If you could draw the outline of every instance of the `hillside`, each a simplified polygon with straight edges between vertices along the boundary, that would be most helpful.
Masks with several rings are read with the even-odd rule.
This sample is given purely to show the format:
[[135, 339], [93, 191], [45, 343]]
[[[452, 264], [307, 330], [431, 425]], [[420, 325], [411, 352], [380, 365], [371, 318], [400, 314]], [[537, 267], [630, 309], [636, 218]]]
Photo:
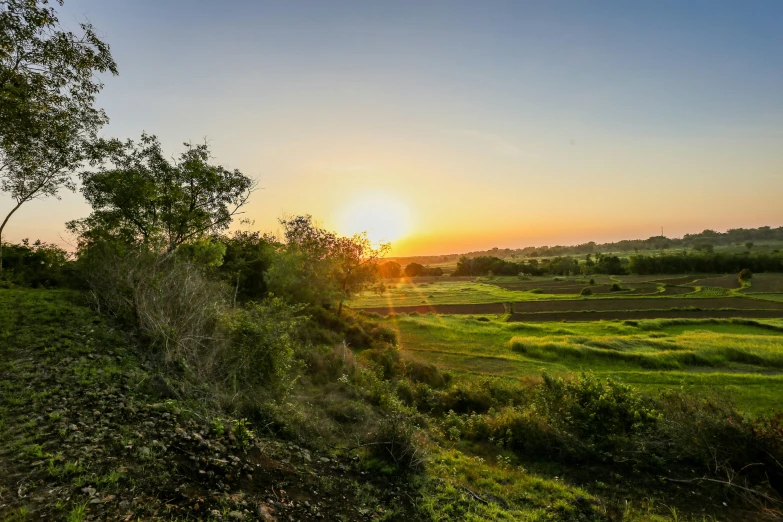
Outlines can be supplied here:
[[164, 379], [154, 374], [135, 349], [134, 340], [79, 302], [80, 294], [51, 290], [0, 290], [0, 470], [0, 520], [67, 520], [71, 522], [86, 520], [359, 520], [403, 517], [411, 502], [404, 489], [377, 478], [370, 480], [352, 456], [327, 455], [263, 433], [253, 434], [241, 420], [215, 416], [195, 402], [178, 401]]

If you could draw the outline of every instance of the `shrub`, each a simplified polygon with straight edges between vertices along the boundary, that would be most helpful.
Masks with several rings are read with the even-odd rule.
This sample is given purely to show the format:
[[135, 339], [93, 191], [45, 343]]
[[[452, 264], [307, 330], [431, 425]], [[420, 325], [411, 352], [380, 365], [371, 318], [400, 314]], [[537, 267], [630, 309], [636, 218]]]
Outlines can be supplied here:
[[738, 280], [741, 284], [748, 281], [752, 278], [753, 274], [748, 268], [741, 270], [738, 276]]
[[584, 296], [588, 296], [593, 294], [593, 293], [591, 289], [586, 287], [581, 290], [580, 295]]
[[611, 378], [602, 381], [588, 373], [570, 380], [566, 380], [545, 375], [543, 383], [540, 387], [536, 403], [545, 417], [556, 426], [588, 443], [604, 446], [613, 446], [619, 440], [636, 434], [649, 428], [659, 420], [660, 416], [648, 402], [641, 398], [631, 387]]
[[3, 243], [2, 248], [2, 279], [16, 285], [36, 288], [41, 287], [56, 287], [63, 286], [69, 282], [70, 264], [67, 253], [57, 246], [37, 241], [31, 244], [26, 239], [20, 244], [13, 244]]
[[613, 283], [610, 288], [610, 291], [614, 292], [623, 290], [621, 286], [617, 283]]
[[402, 411], [395, 411], [382, 418], [377, 429], [366, 445], [370, 450], [370, 454], [376, 458], [394, 465], [398, 471], [405, 472], [417, 471], [424, 466], [427, 455], [423, 442], [419, 438], [419, 430], [411, 420], [410, 415]]
[[591, 285], [595, 285], [596, 283], [595, 284], [595, 280], [596, 279], [592, 278], [589, 280], [589, 284]]
[[224, 318], [230, 337], [230, 349], [223, 352], [221, 361], [226, 377], [238, 384], [236, 392], [246, 388], [256, 388], [260, 387], [271, 390], [280, 390], [286, 386], [294, 355], [296, 343], [296, 332], [305, 319], [296, 315], [303, 307], [289, 305], [279, 298], [270, 298], [259, 303], [249, 303], [245, 309], [236, 309]]

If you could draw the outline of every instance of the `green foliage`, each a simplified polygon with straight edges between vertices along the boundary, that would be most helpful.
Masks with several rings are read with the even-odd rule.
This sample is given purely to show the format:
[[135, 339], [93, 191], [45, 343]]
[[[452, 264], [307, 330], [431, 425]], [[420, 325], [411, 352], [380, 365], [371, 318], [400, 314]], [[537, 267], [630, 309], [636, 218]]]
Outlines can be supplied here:
[[237, 391], [244, 392], [257, 388], [265, 388], [272, 391], [284, 390], [290, 383], [290, 374], [297, 343], [297, 333], [306, 319], [296, 315], [302, 310], [301, 306], [290, 305], [279, 298], [270, 298], [258, 303], [250, 303], [244, 308], [235, 310], [225, 317], [224, 321], [230, 335], [231, 349], [226, 352], [224, 370], [229, 378], [235, 381]]
[[753, 274], [751, 270], [747, 269], [742, 269], [744, 270], [741, 270], [738, 276], [738, 281], [742, 284], [750, 280], [753, 276]]
[[378, 266], [379, 275], [384, 278], [398, 278], [402, 276], [402, 268], [400, 264], [393, 261], [388, 261]]
[[365, 233], [349, 237], [340, 237], [316, 225], [310, 216], [299, 216], [281, 221], [286, 242], [274, 257], [264, 277], [270, 291], [293, 302], [329, 307], [337, 304], [337, 316], [341, 315], [343, 302], [357, 292], [371, 285], [377, 276], [377, 262], [388, 249], [388, 244], [374, 249]]
[[619, 283], [613, 283], [610, 288], [610, 291], [614, 292], [623, 290]]
[[420, 439], [421, 435], [420, 429], [416, 426], [407, 412], [403, 411], [394, 411], [384, 416], [380, 421], [379, 425], [367, 444], [373, 457], [391, 464], [400, 472], [414, 472], [420, 470], [426, 462], [427, 454], [424, 444]]
[[629, 386], [611, 378], [601, 380], [592, 375], [583, 374], [570, 380], [555, 378], [545, 375], [536, 402], [542, 413], [552, 424], [588, 443], [603, 446], [611, 445], [619, 438], [625, 438], [647, 430], [659, 420], [660, 415]]
[[73, 190], [72, 174], [90, 154], [91, 145], [97, 138], [97, 132], [108, 120], [103, 111], [93, 107], [96, 96], [103, 86], [95, 75], [102, 72], [118, 73], [107, 44], [101, 41], [90, 24], [80, 24], [81, 36], [62, 29], [54, 9], [41, 0], [5, 0], [0, 5], [0, 158], [0, 189], [13, 199], [14, 205], [0, 225], [0, 272], [2, 268], [2, 233], [9, 219], [20, 206], [35, 198], [56, 196], [61, 187]]
[[405, 267], [404, 272], [407, 277], [413, 277], [434, 276], [438, 277], [443, 275], [443, 269], [439, 267], [430, 267], [419, 264], [414, 262], [409, 264]]
[[590, 288], [586, 287], [581, 290], [580, 295], [584, 296], [588, 296], [593, 294], [592, 290]]
[[239, 231], [228, 237], [223, 237], [221, 240], [225, 247], [225, 251], [222, 264], [218, 267], [217, 274], [233, 288], [235, 298], [243, 302], [249, 300], [260, 300], [267, 296], [267, 286], [264, 278], [275, 254], [275, 249], [279, 246], [275, 237], [270, 235], [263, 235], [257, 232], [245, 232]]
[[2, 280], [8, 281], [16, 285], [36, 288], [41, 287], [57, 287], [66, 285], [69, 281], [69, 274], [70, 263], [67, 253], [56, 245], [47, 244], [39, 241], [32, 243], [25, 239], [21, 244], [3, 244], [3, 270], [1, 274]]
[[101, 233], [122, 239], [125, 243], [141, 243], [155, 249], [173, 250], [181, 244], [227, 228], [236, 212], [246, 203], [255, 186], [255, 182], [237, 170], [232, 171], [209, 163], [211, 157], [207, 144], [195, 145], [185, 143], [186, 149], [174, 164], [164, 157], [158, 137], [142, 134], [139, 144], [114, 140], [102, 143], [101, 149], [107, 157], [107, 162], [97, 160], [98, 170], [82, 172], [82, 193], [92, 207], [92, 214], [87, 218], [69, 223], [69, 228], [80, 236], [82, 243], [88, 243]]

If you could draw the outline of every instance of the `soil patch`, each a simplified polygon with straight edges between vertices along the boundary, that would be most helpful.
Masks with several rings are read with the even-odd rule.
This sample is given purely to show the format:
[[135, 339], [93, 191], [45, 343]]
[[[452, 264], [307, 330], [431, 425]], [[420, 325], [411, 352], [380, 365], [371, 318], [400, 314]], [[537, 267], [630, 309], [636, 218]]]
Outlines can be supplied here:
[[508, 322], [542, 322], [557, 321], [580, 322], [608, 320], [688, 318], [783, 318], [783, 310], [635, 310], [633, 311], [619, 311], [597, 312], [590, 311], [582, 312], [555, 312], [533, 313], [516, 313], [510, 316]]

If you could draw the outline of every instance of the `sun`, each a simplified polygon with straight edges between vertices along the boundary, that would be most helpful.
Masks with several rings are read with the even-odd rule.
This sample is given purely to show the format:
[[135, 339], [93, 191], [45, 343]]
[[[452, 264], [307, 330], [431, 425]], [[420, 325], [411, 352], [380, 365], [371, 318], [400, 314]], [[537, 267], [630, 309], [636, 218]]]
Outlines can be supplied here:
[[393, 242], [405, 236], [410, 231], [411, 223], [410, 210], [402, 201], [393, 195], [384, 193], [379, 193], [360, 195], [352, 202], [341, 209], [339, 213], [339, 226], [341, 231], [346, 234], [352, 234], [366, 232], [370, 240], [374, 243]]

